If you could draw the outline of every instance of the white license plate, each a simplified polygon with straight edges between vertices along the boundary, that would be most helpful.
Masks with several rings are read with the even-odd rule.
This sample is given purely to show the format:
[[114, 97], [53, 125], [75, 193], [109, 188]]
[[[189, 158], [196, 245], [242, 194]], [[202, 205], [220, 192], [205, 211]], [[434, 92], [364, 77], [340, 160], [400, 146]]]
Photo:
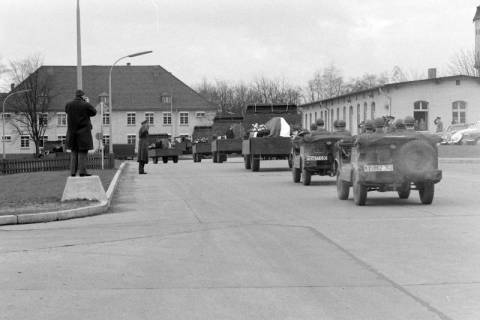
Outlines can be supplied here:
[[394, 169], [393, 164], [386, 164], [384, 165], [364, 165], [364, 172], [389, 172], [394, 171]]
[[327, 155], [324, 155], [320, 156], [307, 156], [306, 159], [308, 161], [326, 161], [328, 160], [328, 156]]

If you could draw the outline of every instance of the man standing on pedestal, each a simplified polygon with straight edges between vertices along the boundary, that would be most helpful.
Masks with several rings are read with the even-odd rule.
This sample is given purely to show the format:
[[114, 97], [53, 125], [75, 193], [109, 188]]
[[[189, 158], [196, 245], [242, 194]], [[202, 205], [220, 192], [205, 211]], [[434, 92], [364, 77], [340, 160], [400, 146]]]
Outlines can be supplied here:
[[96, 109], [88, 102], [88, 98], [84, 97], [84, 92], [81, 90], [77, 90], [75, 94], [75, 99], [72, 101], [66, 104], [65, 111], [67, 114], [67, 122], [68, 126], [66, 140], [66, 147], [71, 150], [71, 160], [70, 164], [71, 172], [71, 176], [75, 176], [78, 170], [80, 176], [90, 176], [86, 170], [87, 158], [88, 150], [93, 149], [93, 139], [91, 134], [92, 126], [90, 118], [91, 117], [96, 115]]

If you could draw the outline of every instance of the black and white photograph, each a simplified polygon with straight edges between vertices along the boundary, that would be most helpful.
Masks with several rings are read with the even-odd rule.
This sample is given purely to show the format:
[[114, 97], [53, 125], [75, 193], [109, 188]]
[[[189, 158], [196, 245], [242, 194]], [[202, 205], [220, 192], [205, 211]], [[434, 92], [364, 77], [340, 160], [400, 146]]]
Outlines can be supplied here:
[[282, 0], [0, 0], [0, 320], [134, 320], [479, 320], [480, 312], [480, 1]]

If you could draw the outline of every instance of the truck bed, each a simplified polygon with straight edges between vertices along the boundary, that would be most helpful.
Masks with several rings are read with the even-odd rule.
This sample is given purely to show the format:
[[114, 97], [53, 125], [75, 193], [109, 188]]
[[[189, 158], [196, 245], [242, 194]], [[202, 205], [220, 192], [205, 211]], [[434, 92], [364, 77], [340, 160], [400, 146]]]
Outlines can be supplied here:
[[258, 138], [250, 138], [242, 141], [242, 154], [245, 155], [255, 154], [256, 155], [289, 155], [292, 147], [291, 142], [291, 138], [287, 137], [262, 137]]

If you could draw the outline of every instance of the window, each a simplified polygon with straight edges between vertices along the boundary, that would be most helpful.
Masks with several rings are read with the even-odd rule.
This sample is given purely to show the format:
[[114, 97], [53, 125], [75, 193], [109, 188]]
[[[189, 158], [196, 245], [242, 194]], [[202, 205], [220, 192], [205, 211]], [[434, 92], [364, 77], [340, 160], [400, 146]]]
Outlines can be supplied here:
[[136, 135], [134, 134], [130, 134], [128, 135], [127, 136], [127, 144], [135, 144], [136, 140]]
[[103, 115], [103, 125], [109, 125], [110, 123], [110, 114], [108, 112], [104, 112]]
[[180, 125], [188, 125], [189, 121], [188, 116], [189, 116], [188, 112], [180, 112]]
[[9, 142], [11, 142], [12, 139], [10, 135], [5, 135], [7, 136], [2, 136], [2, 141]]
[[372, 120], [375, 119], [375, 102], [372, 102], [371, 105], [371, 118]]
[[206, 115], [204, 111], [198, 111], [200, 112], [196, 112], [195, 116], [198, 117], [205, 117], [205, 115]]
[[364, 103], [363, 116], [363, 121], [366, 121], [367, 119], [367, 112], [368, 114], [367, 108], [368, 110], [367, 102]]
[[172, 101], [172, 97], [168, 95], [163, 95], [161, 98], [162, 103], [171, 103]]
[[305, 114], [305, 123], [304, 128], [307, 128], [308, 126], [308, 116], [309, 115]]
[[315, 123], [317, 120], [317, 112], [315, 112]]
[[361, 122], [361, 117], [360, 104], [357, 104], [357, 128], [358, 126]]
[[135, 112], [127, 112], [127, 125], [135, 125], [136, 123], [136, 116]]
[[110, 136], [108, 135], [103, 135], [102, 141], [104, 146], [109, 146], [110, 140]]
[[48, 113], [39, 113], [38, 116], [38, 120], [39, 126], [44, 127], [48, 125]]
[[166, 125], [171, 125], [172, 123], [172, 114], [169, 112], [164, 112], [163, 115], [163, 124]]
[[146, 112], [145, 115], [145, 119], [146, 119], [148, 124], [150, 125], [154, 125], [154, 113], [152, 112]]
[[342, 120], [346, 121], [346, 108], [344, 105], [343, 109], [343, 113], [342, 116], [343, 114]]
[[11, 118], [11, 113], [2, 113], [2, 115], [1, 119], [10, 120]]
[[309, 129], [309, 128], [312, 123], [312, 113], [309, 113], [309, 126], [306, 128]]
[[57, 126], [66, 126], [67, 124], [67, 117], [66, 113], [57, 113]]
[[41, 137], [41, 138], [39, 142], [39, 146], [41, 147], [44, 147], [45, 146], [45, 142], [49, 141], [48, 140], [48, 136], [45, 136]]
[[466, 123], [466, 102], [464, 101], [456, 101], [452, 103], [452, 123], [456, 124], [458, 123], [462, 124]]
[[21, 147], [22, 148], [29, 148], [30, 146], [30, 137], [28, 136], [21, 136], [21, 141], [20, 139]]
[[66, 142], [66, 136], [64, 135], [58, 135], [57, 138], [57, 140], [61, 142], [62, 145], [63, 143], [63, 146]]
[[340, 118], [340, 110], [338, 107], [336, 110], [336, 119], [339, 120]]

